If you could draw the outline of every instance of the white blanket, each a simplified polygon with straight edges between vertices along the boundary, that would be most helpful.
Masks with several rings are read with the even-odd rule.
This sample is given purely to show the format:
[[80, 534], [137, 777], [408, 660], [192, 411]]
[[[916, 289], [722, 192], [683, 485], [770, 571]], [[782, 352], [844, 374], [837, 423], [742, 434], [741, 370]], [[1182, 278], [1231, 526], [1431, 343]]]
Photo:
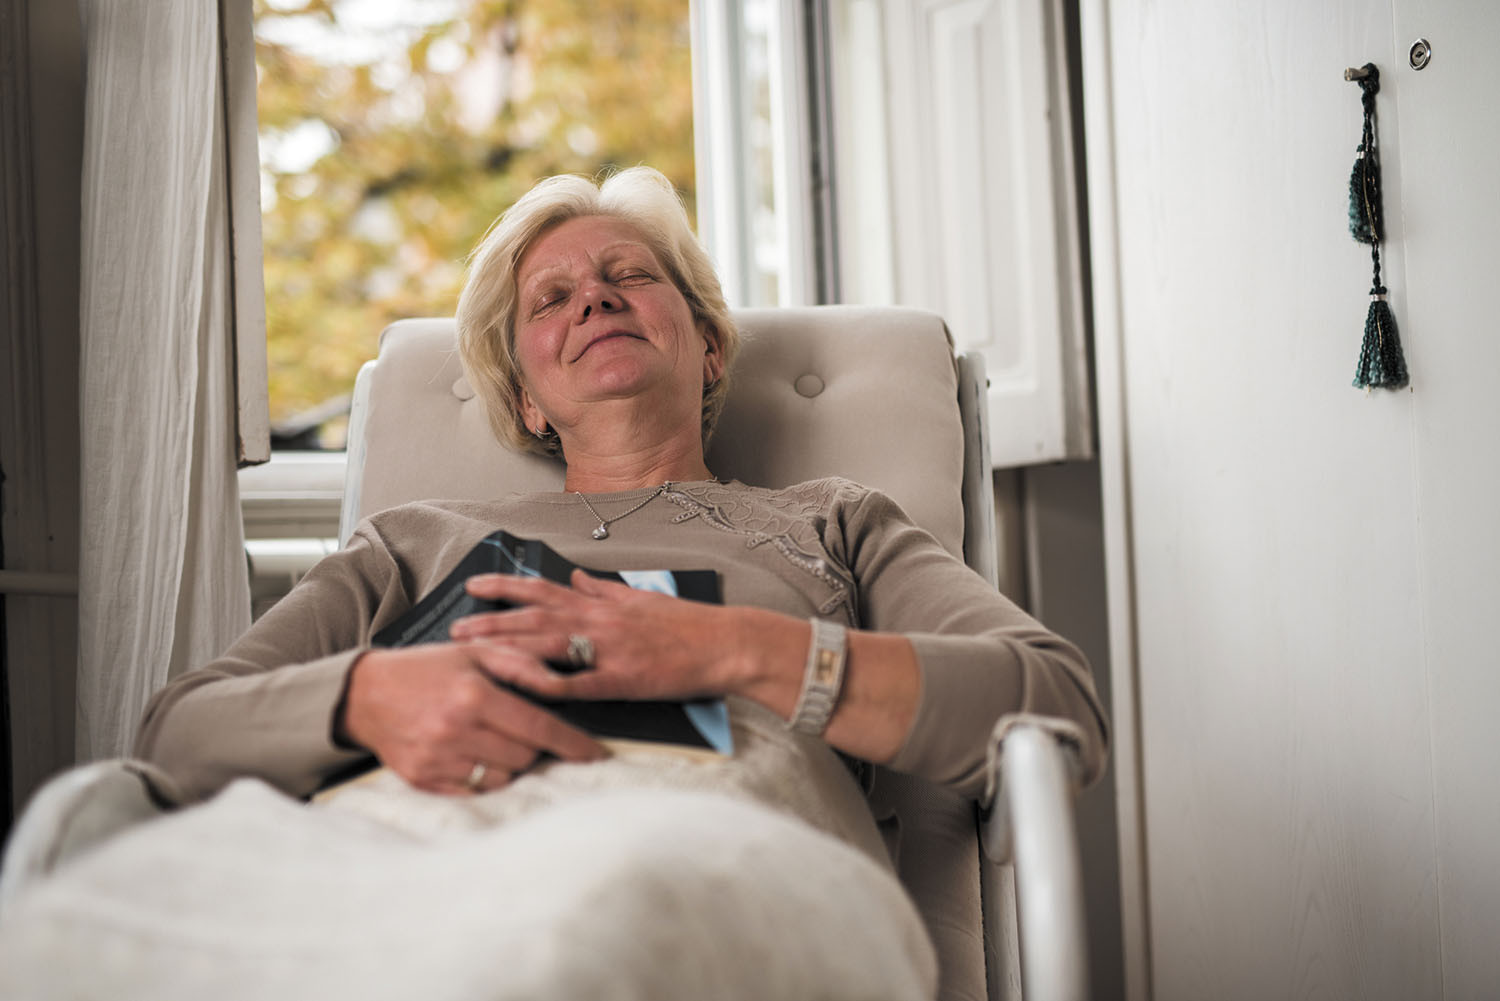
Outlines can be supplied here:
[[[0, 998], [194, 999], [213, 998], [632, 999], [931, 998], [936, 992], [936, 962], [920, 918], [873, 842], [818, 830], [843, 824], [826, 782], [781, 781], [726, 761], [697, 766], [623, 753], [603, 767], [555, 766], [540, 770], [506, 791], [466, 800], [426, 796], [381, 773], [312, 808], [248, 779], [236, 782], [210, 802], [131, 829], [27, 890], [0, 922]], [[735, 760], [766, 761], [752, 731]], [[815, 815], [806, 820], [790, 815], [810, 805]]]

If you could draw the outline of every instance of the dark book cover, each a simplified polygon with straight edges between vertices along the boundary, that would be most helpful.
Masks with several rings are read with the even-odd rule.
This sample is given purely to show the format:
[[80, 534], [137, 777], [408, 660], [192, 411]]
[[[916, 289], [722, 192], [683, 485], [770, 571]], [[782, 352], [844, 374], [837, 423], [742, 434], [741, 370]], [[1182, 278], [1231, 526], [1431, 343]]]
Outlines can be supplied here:
[[[401, 617], [374, 634], [373, 646], [396, 647], [448, 641], [450, 624], [465, 616], [509, 607], [507, 603], [472, 597], [465, 590], [466, 579], [477, 574], [502, 573], [541, 577], [566, 585], [577, 566], [539, 541], [517, 537], [501, 529], [482, 539], [436, 587]], [[545, 707], [561, 718], [599, 738], [669, 744], [726, 754], [733, 753], [727, 710], [721, 698], [683, 702], [653, 701], [555, 701], [520, 692], [524, 697]], [[582, 568], [594, 576], [702, 602], [721, 602], [717, 574], [710, 570], [657, 570], [610, 572]], [[565, 662], [548, 662], [557, 671], [577, 670]]]

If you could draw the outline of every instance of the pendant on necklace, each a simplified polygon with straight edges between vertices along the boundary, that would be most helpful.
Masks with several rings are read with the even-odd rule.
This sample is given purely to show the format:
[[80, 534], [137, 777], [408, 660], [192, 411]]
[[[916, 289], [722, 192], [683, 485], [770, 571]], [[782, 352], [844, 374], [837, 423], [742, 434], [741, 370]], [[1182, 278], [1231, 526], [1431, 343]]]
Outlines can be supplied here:
[[672, 487], [671, 481], [666, 481], [644, 498], [623, 513], [607, 519], [600, 515], [582, 492], [573, 491], [589, 512], [600, 524], [590, 533], [595, 541], [602, 541], [609, 537], [608, 525], [613, 522], [619, 521], [640, 510], [657, 497], [662, 496]]

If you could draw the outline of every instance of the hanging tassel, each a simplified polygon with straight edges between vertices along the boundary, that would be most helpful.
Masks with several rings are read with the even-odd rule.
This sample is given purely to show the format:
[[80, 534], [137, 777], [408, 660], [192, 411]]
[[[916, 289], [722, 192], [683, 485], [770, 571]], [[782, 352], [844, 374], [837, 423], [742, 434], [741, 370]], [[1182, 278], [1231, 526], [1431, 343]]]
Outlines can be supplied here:
[[1382, 196], [1375, 126], [1375, 97], [1379, 89], [1379, 74], [1373, 63], [1345, 72], [1346, 79], [1357, 80], [1362, 90], [1363, 120], [1362, 135], [1350, 181], [1349, 226], [1354, 239], [1371, 247], [1373, 275], [1369, 307], [1361, 350], [1353, 383], [1354, 387], [1398, 389], [1409, 384], [1408, 373], [1394, 318], [1387, 301], [1387, 290], [1381, 276], [1380, 244], [1383, 239]]
[[1394, 318], [1386, 299], [1386, 288], [1377, 286], [1371, 290], [1371, 302], [1365, 326], [1364, 338], [1353, 384], [1357, 388], [1381, 388], [1398, 389], [1408, 385], [1408, 373]]
[[1349, 226], [1354, 239], [1365, 244], [1375, 244], [1383, 240], [1379, 159], [1374, 140], [1374, 101], [1379, 89], [1379, 74], [1373, 64], [1365, 64], [1357, 81], [1362, 89], [1362, 102], [1364, 110], [1362, 134], [1349, 184]]

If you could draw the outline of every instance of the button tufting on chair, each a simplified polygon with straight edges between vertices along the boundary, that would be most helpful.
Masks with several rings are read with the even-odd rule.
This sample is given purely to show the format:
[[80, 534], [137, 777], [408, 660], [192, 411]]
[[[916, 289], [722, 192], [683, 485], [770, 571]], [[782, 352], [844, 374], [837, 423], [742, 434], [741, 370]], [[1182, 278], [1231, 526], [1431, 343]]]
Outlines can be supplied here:
[[811, 398], [820, 394], [825, 387], [823, 380], [815, 374], [807, 373], [797, 378], [794, 384], [795, 390], [804, 397]]
[[459, 377], [452, 385], [451, 390], [454, 396], [461, 401], [467, 401], [475, 396], [475, 392], [465, 377]]

